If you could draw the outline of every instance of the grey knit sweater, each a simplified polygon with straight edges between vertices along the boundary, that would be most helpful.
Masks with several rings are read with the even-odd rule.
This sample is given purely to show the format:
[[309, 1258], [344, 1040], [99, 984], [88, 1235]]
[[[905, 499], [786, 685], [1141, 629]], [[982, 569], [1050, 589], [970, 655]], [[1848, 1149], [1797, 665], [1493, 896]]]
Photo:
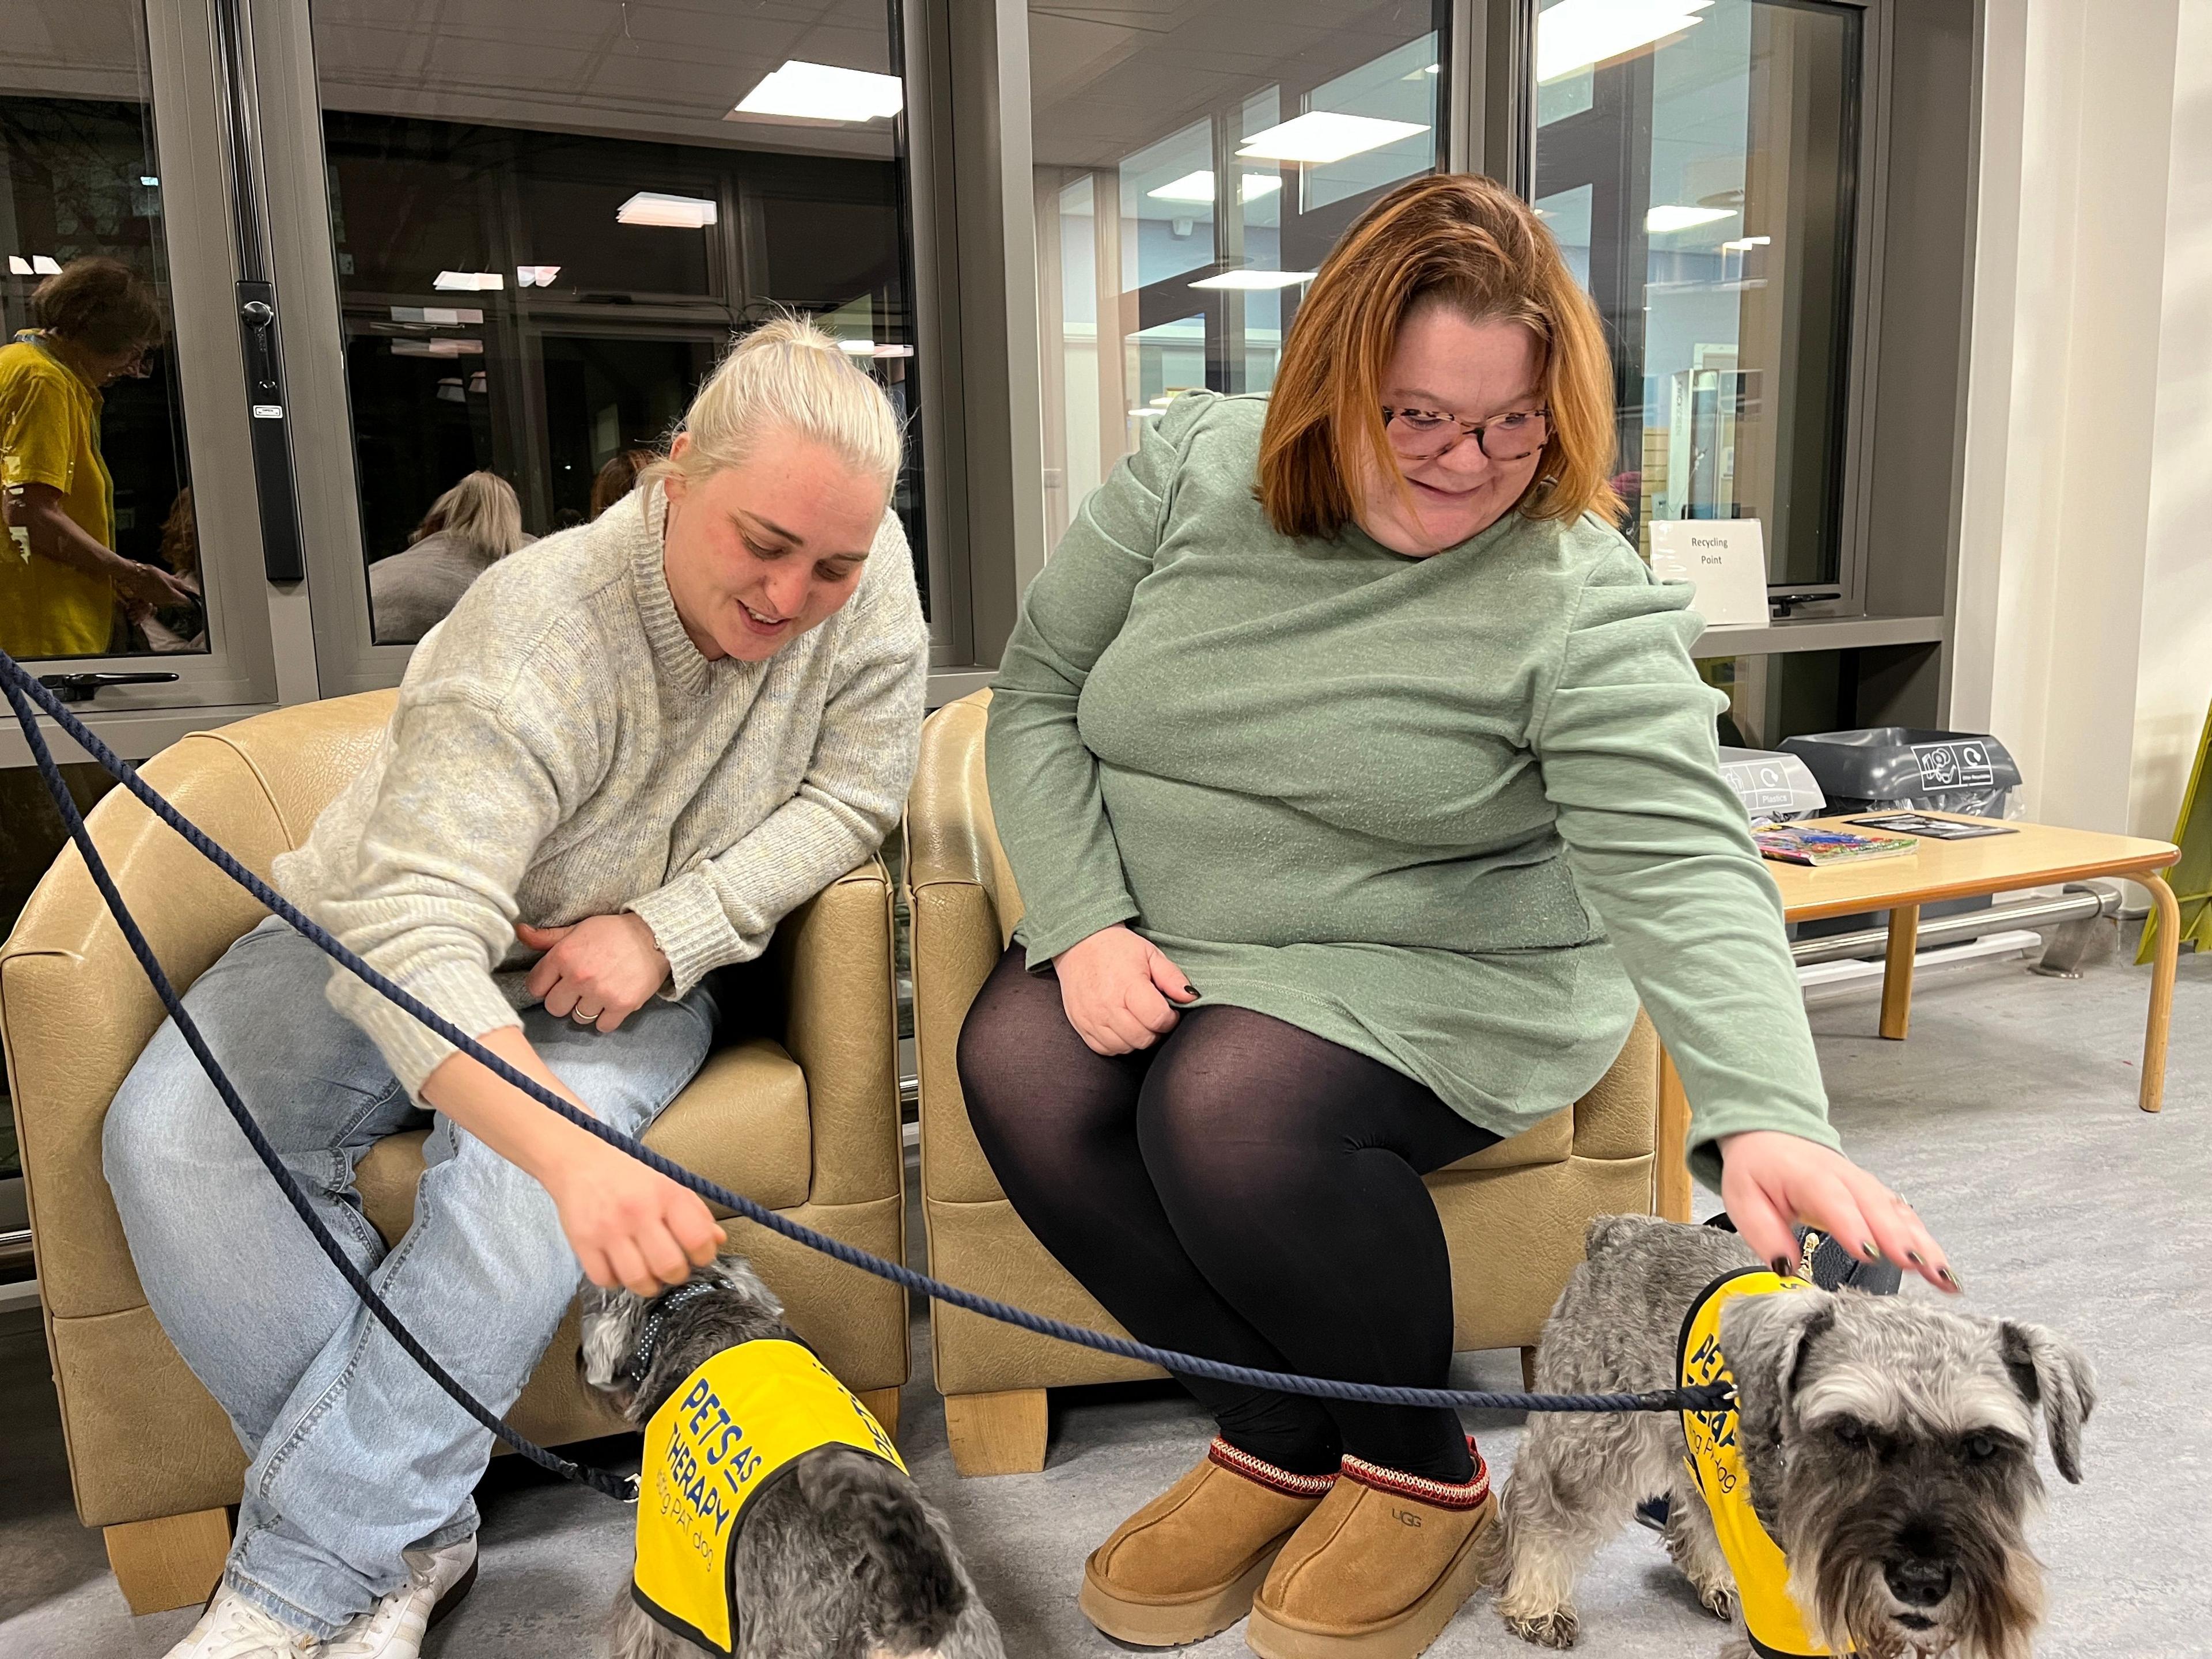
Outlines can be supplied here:
[[[927, 634], [904, 533], [887, 514], [855, 592], [841, 611], [762, 664], [703, 659], [682, 628], [661, 569], [663, 501], [657, 489], [512, 555], [484, 573], [413, 654], [391, 724], [371, 764], [322, 812], [304, 846], [275, 861], [278, 889], [380, 970], [473, 1036], [518, 1021], [531, 953], [516, 944], [514, 922], [551, 927], [629, 909], [646, 921], [672, 966], [664, 995], [682, 995], [712, 968], [757, 957], [785, 914], [864, 860], [896, 821], [916, 760], [927, 672]], [[373, 1039], [410, 1095], [453, 1049], [342, 969], [334, 969], [327, 996]]]

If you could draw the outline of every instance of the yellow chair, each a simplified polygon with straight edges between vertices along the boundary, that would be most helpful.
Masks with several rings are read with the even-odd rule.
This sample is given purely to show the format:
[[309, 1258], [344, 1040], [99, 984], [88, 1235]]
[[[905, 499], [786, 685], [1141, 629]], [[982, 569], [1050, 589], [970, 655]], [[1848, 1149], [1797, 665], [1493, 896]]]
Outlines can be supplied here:
[[[246, 1464], [227, 1419], [182, 1362], [147, 1306], [102, 1173], [101, 1127], [111, 1099], [163, 1014], [73, 848], [46, 874], [0, 952], [0, 1024], [22, 1151], [46, 1329], [80, 1518], [105, 1529], [111, 1563], [134, 1613], [198, 1602], [218, 1577]], [[782, 1040], [757, 1037], [719, 1049], [646, 1137], [659, 1152], [796, 1220], [896, 1261], [902, 1258], [904, 1198], [896, 1075], [890, 878], [873, 859], [795, 911], [780, 928], [766, 969], [784, 988]], [[393, 694], [381, 691], [289, 708], [185, 738], [145, 764], [146, 781], [264, 879], [275, 855], [301, 843], [321, 809], [368, 760], [392, 708]], [[185, 988], [266, 912], [119, 788], [88, 815], [94, 840], [174, 984]], [[790, 1322], [896, 1433], [898, 1389], [908, 1374], [907, 1304], [902, 1291], [746, 1223], [731, 1222], [728, 1233], [787, 1304]], [[524, 1435], [555, 1445], [617, 1431], [626, 1426], [578, 1382], [574, 1310], [510, 1416]], [[383, 1140], [361, 1161], [357, 1182], [368, 1217], [389, 1242], [410, 1224], [423, 1132]]]
[[[1019, 1221], [993, 1175], [968, 1121], [955, 1059], [962, 1019], [1023, 915], [1023, 903], [994, 830], [984, 775], [985, 691], [939, 709], [925, 723], [921, 763], [906, 815], [906, 880], [911, 911], [915, 1034], [920, 1067], [922, 1194], [933, 1272], [953, 1283], [1064, 1320], [1118, 1334], [1121, 1329]], [[1553, 1304], [1580, 1255], [1586, 1222], [1598, 1214], [1651, 1211], [1660, 1046], [1642, 1015], [1619, 1060], [1589, 1095], [1530, 1130], [1432, 1175], [1427, 1182], [1443, 1220], [1459, 1285], [1455, 1346], [1463, 1350], [1517, 1346], [1526, 1364]], [[1153, 1368], [1062, 1344], [939, 1304], [932, 1316], [935, 1370], [955, 1463], [964, 1475], [1031, 1471], [1044, 1467], [1048, 1389], [1158, 1376]]]

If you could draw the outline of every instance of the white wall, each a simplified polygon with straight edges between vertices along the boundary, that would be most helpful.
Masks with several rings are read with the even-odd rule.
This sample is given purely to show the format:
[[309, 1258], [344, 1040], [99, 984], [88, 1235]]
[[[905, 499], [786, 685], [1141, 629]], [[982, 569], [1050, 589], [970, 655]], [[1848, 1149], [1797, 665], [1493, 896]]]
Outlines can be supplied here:
[[2212, 3], [2182, 0], [2177, 46], [2161, 328], [2144, 593], [2142, 644], [2132, 748], [2130, 828], [2135, 833], [2167, 838], [2172, 833], [2212, 697]]
[[2212, 685], [2212, 0], [1987, 0], [1984, 10], [1981, 174], [1950, 720], [1996, 732], [2013, 748], [2028, 777], [2027, 810], [2046, 822], [2162, 836], [2169, 832]]

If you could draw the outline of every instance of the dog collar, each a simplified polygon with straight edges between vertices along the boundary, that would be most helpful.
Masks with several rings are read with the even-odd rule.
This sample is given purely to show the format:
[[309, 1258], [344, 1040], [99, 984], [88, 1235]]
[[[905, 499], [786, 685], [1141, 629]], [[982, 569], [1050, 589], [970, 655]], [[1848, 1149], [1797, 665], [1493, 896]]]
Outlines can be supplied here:
[[[1699, 1489], [1735, 1580], [1752, 1651], [1761, 1659], [1815, 1659], [1835, 1651], [1816, 1641], [1789, 1586], [1789, 1562], [1756, 1515], [1738, 1441], [1738, 1410], [1731, 1404], [1716, 1409], [1681, 1413], [1688, 1472]], [[1678, 1351], [1680, 1382], [1685, 1389], [1735, 1382], [1718, 1340], [1722, 1308], [1736, 1297], [1807, 1288], [1808, 1281], [1758, 1267], [1725, 1273], [1705, 1287], [1684, 1319]]]
[[682, 1285], [659, 1299], [648, 1316], [627, 1374], [634, 1385], [641, 1384], [648, 1375], [665, 1315], [722, 1287], [710, 1280], [699, 1280]]
[[647, 1425], [635, 1517], [636, 1552], [632, 1600], [655, 1621], [710, 1653], [733, 1654], [738, 1629], [733, 1571], [735, 1542], [751, 1501], [808, 1453], [832, 1445], [847, 1445], [905, 1471], [894, 1444], [866, 1408], [804, 1346], [794, 1341], [765, 1338], [719, 1352], [680, 1382]]

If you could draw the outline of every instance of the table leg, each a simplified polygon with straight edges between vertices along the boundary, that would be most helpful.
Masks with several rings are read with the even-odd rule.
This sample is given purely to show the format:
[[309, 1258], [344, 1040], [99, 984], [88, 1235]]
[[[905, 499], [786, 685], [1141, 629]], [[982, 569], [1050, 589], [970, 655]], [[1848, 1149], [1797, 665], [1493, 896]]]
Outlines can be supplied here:
[[1902, 1041], [1907, 1034], [1920, 910], [1917, 905], [1895, 907], [1890, 913], [1879, 1028], [1881, 1037]]
[[2151, 891], [2156, 915], [2153, 981], [2148, 1017], [2139, 1104], [2143, 1111], [2156, 1113], [2161, 1108], [2181, 928], [2179, 902], [2161, 872], [2147, 872], [2134, 878]]
[[1692, 1219], [1692, 1183], [1686, 1164], [1686, 1139], [1690, 1119], [1689, 1107], [1674, 1061], [1662, 1046], [1660, 1056], [1659, 1094], [1654, 1182], [1655, 1213], [1663, 1218], [1686, 1223]]

